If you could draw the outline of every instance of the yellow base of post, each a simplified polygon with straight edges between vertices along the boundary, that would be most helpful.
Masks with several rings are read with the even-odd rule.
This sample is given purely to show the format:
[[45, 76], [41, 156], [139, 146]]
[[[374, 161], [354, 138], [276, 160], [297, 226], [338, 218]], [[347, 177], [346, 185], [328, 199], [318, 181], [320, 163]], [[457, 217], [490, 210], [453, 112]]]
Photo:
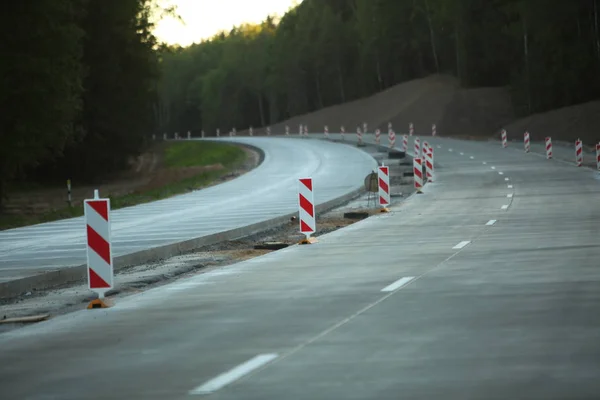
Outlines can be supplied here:
[[113, 304], [108, 299], [104, 298], [105, 299], [97, 299], [93, 300], [88, 304], [87, 309], [106, 308], [110, 308]]
[[381, 213], [387, 213], [391, 211], [389, 209], [384, 207], [385, 208], [382, 208], [378, 211]]
[[317, 242], [317, 239], [313, 237], [308, 237], [310, 238], [306, 238], [299, 242], [300, 245], [313, 244]]

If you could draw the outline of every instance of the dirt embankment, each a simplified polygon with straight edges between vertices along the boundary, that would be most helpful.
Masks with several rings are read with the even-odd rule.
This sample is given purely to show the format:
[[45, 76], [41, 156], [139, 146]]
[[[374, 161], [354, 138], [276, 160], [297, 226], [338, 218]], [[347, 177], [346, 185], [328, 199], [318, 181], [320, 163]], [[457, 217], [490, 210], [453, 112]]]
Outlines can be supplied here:
[[[436, 123], [438, 135], [474, 139], [499, 138], [499, 131], [503, 128], [508, 131], [509, 136], [516, 135], [520, 138], [525, 130], [529, 130], [533, 140], [541, 140], [548, 135], [559, 141], [573, 141], [578, 138], [591, 145], [600, 141], [600, 101], [592, 102], [564, 108], [519, 119], [515, 117], [508, 89], [491, 87], [465, 89], [460, 87], [456, 79], [450, 76], [436, 75], [399, 84], [375, 95], [289, 119], [271, 127], [273, 134], [282, 134], [288, 124], [292, 135], [297, 135], [299, 124], [307, 124], [310, 132], [321, 133], [326, 124], [331, 132], [339, 132], [340, 126], [344, 126], [348, 134], [356, 133], [356, 128], [366, 122], [371, 133], [376, 127], [386, 132], [388, 122], [392, 122], [394, 128], [397, 133], [407, 133], [409, 123], [413, 122], [416, 135], [430, 135], [432, 124]], [[255, 129], [256, 134], [265, 134], [264, 129]]]

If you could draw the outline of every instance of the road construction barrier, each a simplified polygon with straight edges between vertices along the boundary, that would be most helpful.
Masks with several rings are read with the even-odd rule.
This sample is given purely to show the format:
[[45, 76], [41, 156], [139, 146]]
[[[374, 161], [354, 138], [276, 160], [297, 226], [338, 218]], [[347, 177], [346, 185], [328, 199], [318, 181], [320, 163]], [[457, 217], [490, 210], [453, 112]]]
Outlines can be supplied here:
[[358, 127], [357, 130], [357, 135], [358, 143], [359, 145], [363, 143], [362, 140], [362, 132], [360, 127]]
[[298, 199], [299, 197], [299, 216], [300, 232], [306, 236], [304, 243], [310, 243], [311, 239], [310, 235], [316, 233], [316, 221], [314, 199], [313, 182], [312, 178], [301, 178], [299, 181]]
[[421, 139], [417, 137], [414, 141], [414, 157], [416, 158], [420, 158], [421, 154], [420, 140]]
[[381, 211], [383, 212], [387, 211], [387, 206], [389, 206], [391, 201], [390, 190], [390, 186], [389, 167], [383, 165], [378, 168], [378, 186], [379, 200], [379, 204], [382, 209]]
[[329, 130], [327, 125], [325, 125], [324, 130], [325, 137], [329, 137]]
[[390, 128], [388, 131], [388, 136], [389, 148], [391, 149], [395, 147], [396, 137], [396, 135], [394, 131]]
[[377, 145], [381, 144], [380, 143], [380, 133], [381, 135], [380, 129], [376, 129], [375, 132], [375, 140]]
[[302, 136], [303, 134], [303, 126], [301, 123], [299, 126], [299, 136]]
[[413, 123], [409, 123], [409, 136], [413, 136], [414, 134], [414, 125]]
[[428, 145], [427, 148], [424, 148], [425, 161], [426, 171], [426, 177], [428, 182], [433, 182], [434, 178], [434, 173], [433, 152], [433, 147], [432, 147]]
[[285, 128], [285, 135], [288, 136], [289, 136], [290, 132], [290, 129], [288, 125], [286, 125]]
[[[191, 138], [191, 133], [189, 130], [187, 133], [187, 139], [190, 140]], [[202, 133], [202, 137], [204, 137], [203, 135], [203, 131]]]
[[524, 148], [526, 153], [529, 153], [530, 151], [530, 136], [529, 132], [526, 131], [524, 134]]
[[267, 136], [270, 136], [271, 134], [271, 129], [272, 128], [268, 127], [266, 129]]
[[343, 126], [341, 126], [340, 131], [341, 136], [341, 140], [344, 140], [345, 138], [345, 127]]
[[249, 136], [253, 136], [253, 128], [251, 127], [249, 127]]
[[583, 150], [582, 141], [578, 138], [575, 143], [576, 161], [576, 166], [581, 167], [583, 163]]
[[307, 137], [308, 137], [308, 126], [306, 125], [304, 125], [304, 136]]
[[600, 141], [597, 145], [596, 143], [596, 156], [597, 168], [600, 172]]
[[216, 129], [216, 137], [220, 137], [220, 129]]
[[506, 130], [503, 129], [501, 132], [502, 147], [505, 148], [507, 147], [507, 134]]
[[552, 144], [551, 137], [546, 137], [545, 140], [546, 154], [546, 158], [548, 159], [552, 159], [553, 154], [552, 149]]
[[390, 122], [388, 122], [388, 131], [392, 130], [392, 123]]
[[110, 199], [103, 199], [99, 198], [97, 189], [93, 199], [88, 199], [84, 200], [84, 212], [86, 227], [87, 246], [86, 250], [87, 254], [88, 288], [98, 294], [99, 299], [103, 299], [107, 291], [113, 288], [113, 264], [111, 242], [110, 205]]
[[365, 121], [363, 124], [363, 130], [364, 134], [367, 134], [368, 133], [367, 124]]
[[422, 192], [423, 184], [424, 184], [423, 179], [423, 174], [422, 161], [420, 158], [416, 157], [413, 160], [414, 186], [418, 194]]
[[402, 148], [405, 153], [407, 152], [408, 148], [408, 135], [404, 134], [403, 137], [402, 144]]
[[432, 124], [432, 136], [436, 136], [437, 132], [436, 124]]

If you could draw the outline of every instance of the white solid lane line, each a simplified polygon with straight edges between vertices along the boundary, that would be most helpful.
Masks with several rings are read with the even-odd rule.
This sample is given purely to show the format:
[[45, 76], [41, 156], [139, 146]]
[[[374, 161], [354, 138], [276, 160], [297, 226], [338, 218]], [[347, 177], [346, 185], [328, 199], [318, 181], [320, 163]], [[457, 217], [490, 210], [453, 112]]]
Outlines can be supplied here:
[[414, 279], [416, 278], [414, 277], [404, 277], [387, 286], [380, 291], [384, 292], [392, 292], [402, 287]]
[[513, 185], [508, 185], [508, 189], [513, 189]]
[[500, 208], [503, 210], [507, 210], [509, 206], [510, 205], [504, 205]]
[[474, 159], [474, 156], [470, 156], [470, 159]]
[[495, 166], [491, 166], [491, 169], [494, 170], [497, 168]]
[[505, 177], [505, 181], [509, 181], [511, 180], [507, 177], [506, 179]]
[[239, 379], [256, 369], [270, 362], [279, 356], [276, 354], [261, 354], [216, 377], [210, 380], [189, 392], [190, 395], [203, 395], [212, 393]]
[[483, 164], [486, 165], [487, 165], [487, 162], [484, 161]]
[[487, 222], [486, 225], [486, 226], [490, 226], [495, 224], [498, 221], [496, 220], [491, 220]]
[[453, 149], [449, 148], [451, 149], [448, 149], [449, 152], [453, 152]]
[[460, 152], [460, 155], [463, 156], [465, 154], [462, 152]]
[[461, 249], [465, 247], [472, 242], [470, 241], [462, 241], [453, 247], [453, 249]]
[[504, 175], [504, 173], [502, 172], [498, 172], [499, 175]]
[[512, 198], [513, 196], [513, 194], [511, 193], [509, 194], [507, 194], [508, 199], [509, 198]]

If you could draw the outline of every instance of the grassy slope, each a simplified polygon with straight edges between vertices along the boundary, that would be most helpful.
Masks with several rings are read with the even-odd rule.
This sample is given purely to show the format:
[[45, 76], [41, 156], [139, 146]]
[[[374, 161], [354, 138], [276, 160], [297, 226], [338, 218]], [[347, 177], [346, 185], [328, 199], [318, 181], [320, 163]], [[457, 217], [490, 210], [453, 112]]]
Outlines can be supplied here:
[[[116, 197], [109, 196], [111, 200], [111, 208], [116, 209], [166, 198], [204, 187], [209, 185], [243, 164], [248, 154], [240, 147], [228, 144], [208, 142], [173, 142], [163, 148], [165, 168], [173, 168], [202, 167], [217, 164], [221, 164], [224, 168], [200, 172], [192, 177], [168, 183], [158, 188]], [[38, 215], [0, 215], [0, 230], [46, 222], [83, 215], [83, 206], [79, 204], [72, 207], [68, 207]]]

